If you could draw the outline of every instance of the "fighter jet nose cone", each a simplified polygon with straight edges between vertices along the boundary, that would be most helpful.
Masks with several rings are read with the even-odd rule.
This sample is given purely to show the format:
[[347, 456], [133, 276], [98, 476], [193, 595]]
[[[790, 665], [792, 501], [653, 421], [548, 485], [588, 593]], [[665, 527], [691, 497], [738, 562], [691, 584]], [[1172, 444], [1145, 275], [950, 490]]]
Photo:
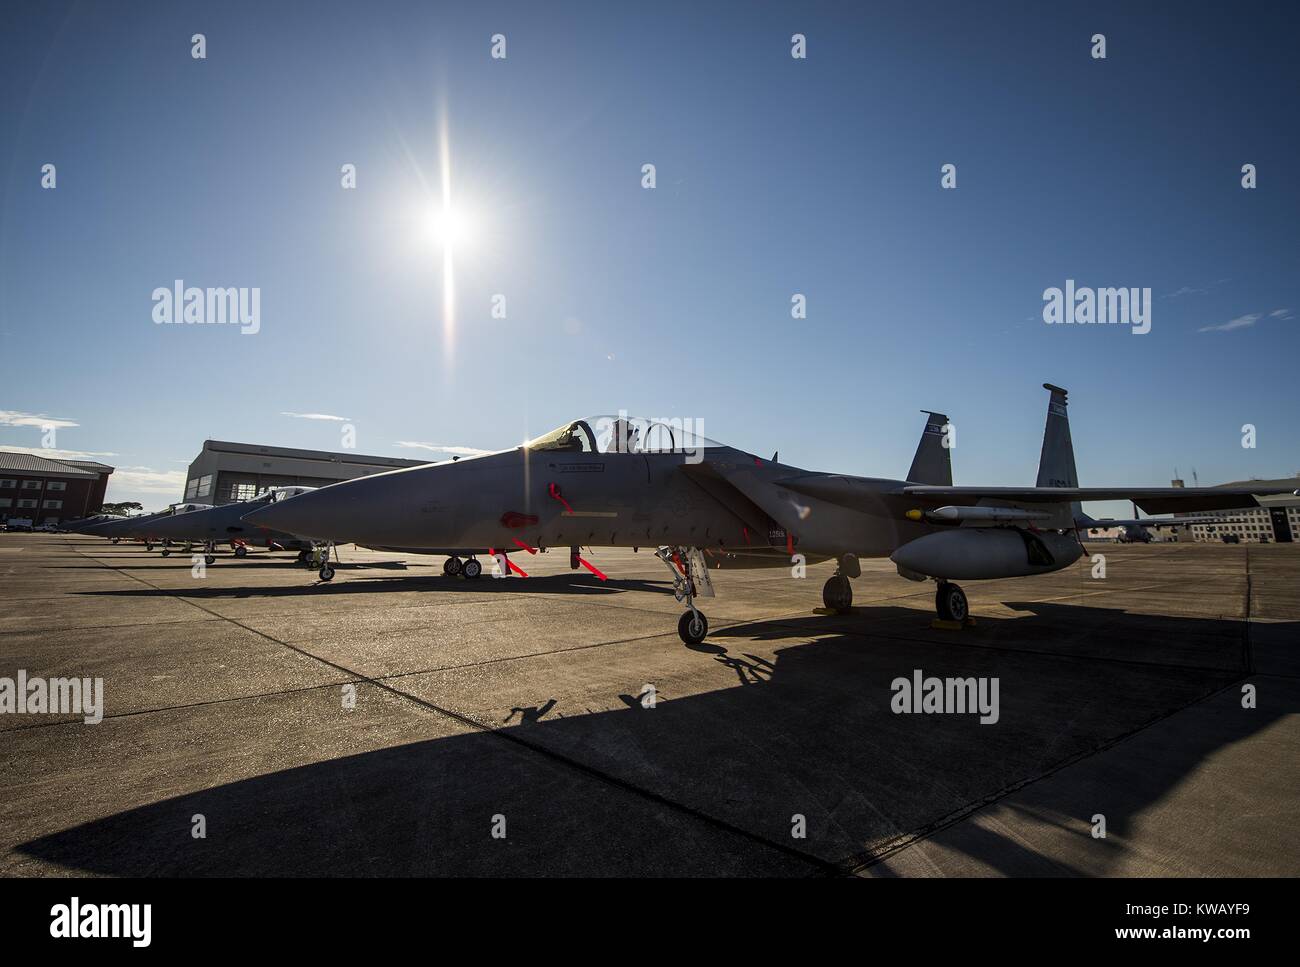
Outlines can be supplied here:
[[291, 512], [287, 512], [285, 504], [271, 504], [251, 511], [240, 518], [245, 524], [268, 529], [286, 532], [292, 532], [283, 525], [285, 519], [292, 516]]
[[332, 501], [327, 497], [321, 498], [330, 488], [303, 493], [281, 499], [243, 515], [241, 519], [245, 525], [283, 534], [318, 540], [338, 540], [340, 520], [335, 519], [336, 515], [327, 512]]

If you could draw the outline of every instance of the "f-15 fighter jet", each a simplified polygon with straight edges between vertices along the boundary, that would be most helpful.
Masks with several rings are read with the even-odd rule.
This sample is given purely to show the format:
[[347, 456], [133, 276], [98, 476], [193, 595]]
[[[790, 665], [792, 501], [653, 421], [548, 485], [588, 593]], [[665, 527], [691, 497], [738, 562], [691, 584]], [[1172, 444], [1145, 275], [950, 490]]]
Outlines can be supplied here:
[[154, 543], [161, 539], [155, 532], [155, 526], [162, 521], [195, 511], [208, 509], [213, 505], [193, 503], [179, 503], [172, 505], [165, 511], [133, 517], [114, 519], [101, 524], [83, 529], [82, 533], [109, 538], [114, 544], [124, 538], [134, 538], [144, 540], [146, 550], [151, 550]]
[[674, 574], [674, 594], [686, 605], [677, 630], [686, 643], [699, 643], [709, 627], [694, 599], [714, 594], [707, 567], [722, 556], [735, 555], [732, 564], [783, 557], [786, 564], [819, 557], [836, 559], [838, 567], [823, 589], [823, 604], [840, 612], [852, 607], [851, 578], [859, 576], [861, 557], [889, 557], [906, 579], [936, 581], [936, 609], [941, 619], [963, 621], [969, 616], [966, 595], [956, 581], [1026, 576], [1062, 570], [1082, 556], [1076, 521], [1083, 500], [1131, 500], [1148, 513], [1257, 507], [1254, 494], [1285, 493], [1289, 490], [1228, 488], [1079, 488], [1069, 434], [1066, 390], [1044, 383], [1051, 395], [1036, 487], [957, 487], [946, 481], [898, 480], [811, 472], [713, 442], [665, 424], [608, 417], [575, 421], [509, 451], [379, 474], [326, 487], [248, 515], [249, 522], [309, 537], [391, 547], [651, 546]]
[[[153, 537], [187, 543], [204, 543], [206, 564], [215, 563], [214, 551], [219, 543], [230, 543], [237, 557], [245, 557], [248, 545], [299, 551], [299, 561], [304, 560], [307, 552], [312, 550], [312, 542], [291, 534], [279, 532], [247, 523], [240, 518], [254, 510], [308, 492], [315, 488], [291, 486], [270, 489], [251, 500], [222, 505], [157, 519], [150, 524]], [[166, 557], [170, 551], [164, 549], [162, 553]]]

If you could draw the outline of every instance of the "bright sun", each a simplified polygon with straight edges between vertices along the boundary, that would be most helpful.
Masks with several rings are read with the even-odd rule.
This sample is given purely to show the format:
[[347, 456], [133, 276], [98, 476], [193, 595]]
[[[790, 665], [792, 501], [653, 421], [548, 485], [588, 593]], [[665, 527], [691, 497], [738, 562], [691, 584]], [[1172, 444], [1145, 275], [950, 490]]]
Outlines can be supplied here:
[[473, 242], [475, 235], [475, 221], [470, 213], [459, 207], [436, 205], [430, 208], [426, 220], [426, 229], [431, 240], [447, 248], [462, 247]]

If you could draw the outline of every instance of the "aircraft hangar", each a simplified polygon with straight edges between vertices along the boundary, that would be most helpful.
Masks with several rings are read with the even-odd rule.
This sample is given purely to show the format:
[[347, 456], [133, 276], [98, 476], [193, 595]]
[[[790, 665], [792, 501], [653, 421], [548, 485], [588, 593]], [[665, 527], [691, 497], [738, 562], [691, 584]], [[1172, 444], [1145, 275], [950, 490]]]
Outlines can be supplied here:
[[292, 486], [318, 487], [390, 470], [419, 466], [431, 461], [364, 455], [351, 452], [333, 452], [212, 440], [206, 440], [200, 452], [189, 466], [184, 492], [180, 499], [217, 505], [250, 499], [269, 487]]

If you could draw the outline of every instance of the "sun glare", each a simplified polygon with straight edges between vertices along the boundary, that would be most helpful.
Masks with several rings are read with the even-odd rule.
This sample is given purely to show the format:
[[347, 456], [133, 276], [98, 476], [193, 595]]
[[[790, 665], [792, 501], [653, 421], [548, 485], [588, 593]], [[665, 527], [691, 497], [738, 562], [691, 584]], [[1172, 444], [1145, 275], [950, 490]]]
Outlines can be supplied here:
[[463, 209], [449, 205], [434, 205], [428, 213], [425, 226], [429, 239], [441, 246], [451, 249], [466, 247], [473, 244], [476, 235], [474, 218]]

